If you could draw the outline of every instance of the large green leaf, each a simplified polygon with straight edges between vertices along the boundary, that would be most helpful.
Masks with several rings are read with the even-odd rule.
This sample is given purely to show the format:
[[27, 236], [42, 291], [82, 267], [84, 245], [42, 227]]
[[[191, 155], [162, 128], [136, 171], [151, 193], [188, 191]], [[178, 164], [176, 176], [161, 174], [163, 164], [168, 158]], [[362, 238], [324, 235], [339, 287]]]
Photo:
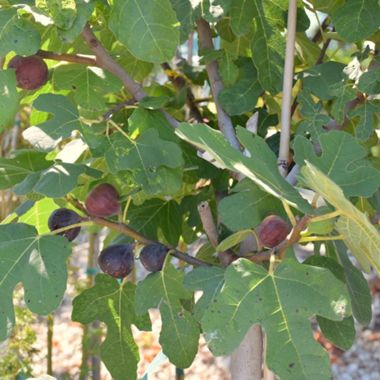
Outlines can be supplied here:
[[24, 180], [27, 176], [51, 166], [53, 162], [45, 160], [46, 153], [37, 151], [27, 150], [16, 151], [15, 158], [0, 158], [0, 189], [7, 189]]
[[190, 33], [194, 27], [194, 18], [192, 5], [190, 0], [170, 0], [172, 6], [176, 13], [177, 18], [180, 23], [180, 41], [181, 43], [185, 42], [188, 38]]
[[336, 224], [336, 229], [343, 238], [347, 246], [355, 256], [365, 272], [370, 271], [371, 265], [380, 274], [380, 233], [370, 221], [367, 216], [356, 208], [350, 201], [346, 199], [341, 188], [336, 184], [327, 176], [313, 165], [306, 161], [306, 165], [301, 168], [301, 178], [304, 183], [321, 196], [338, 210], [341, 214]]
[[237, 231], [245, 229], [257, 227], [267, 214], [275, 213], [279, 215], [283, 214], [283, 210], [282, 203], [271, 195], [263, 191], [254, 183], [250, 179], [245, 179], [238, 183], [232, 190], [232, 194], [222, 199], [218, 204], [218, 214], [221, 220], [227, 227], [233, 231]]
[[149, 275], [142, 281], [138, 284], [136, 294], [136, 311], [141, 314], [146, 312], [150, 308], [159, 308], [162, 321], [162, 327], [159, 341], [165, 354], [173, 364], [180, 368], [186, 368], [191, 364], [198, 350], [198, 343], [200, 332], [199, 325], [187, 310], [181, 305], [181, 300], [188, 300], [192, 298], [192, 293], [186, 289], [183, 284], [183, 273], [177, 270], [170, 264], [170, 260], [167, 258], [163, 270]]
[[173, 246], [176, 246], [182, 231], [182, 217], [179, 205], [174, 200], [166, 201], [158, 199], [153, 199], [145, 202], [141, 205], [131, 205], [128, 211], [128, 217], [131, 227], [152, 239], [163, 239]]
[[19, 106], [19, 97], [18, 93], [16, 89], [16, 81], [15, 74], [14, 70], [0, 70], [0, 95], [1, 99], [0, 106], [0, 131], [5, 127], [13, 125], [17, 111]]
[[15, 193], [19, 195], [24, 195], [33, 192], [56, 198], [63, 197], [77, 186], [78, 177], [84, 173], [96, 178], [100, 178], [102, 174], [101, 172], [81, 164], [61, 163], [57, 163], [44, 171], [36, 172], [28, 176], [14, 188]]
[[358, 123], [355, 130], [355, 134], [359, 140], [366, 141], [370, 137], [374, 130], [374, 128], [377, 124], [376, 121], [375, 116], [380, 114], [380, 102], [375, 100], [371, 101], [366, 101], [349, 111], [348, 115], [351, 119], [358, 118]]
[[105, 99], [102, 97], [108, 93], [119, 91], [122, 86], [122, 82], [112, 75], [97, 67], [92, 67], [76, 64], [60, 65], [54, 70], [53, 81], [54, 86], [59, 89], [71, 90], [74, 94], [74, 98], [77, 104], [83, 108], [100, 112], [107, 110]]
[[372, 298], [367, 280], [359, 269], [353, 265], [348, 255], [346, 247], [342, 241], [334, 241], [333, 244], [340, 262], [343, 267], [345, 280], [351, 300], [353, 315], [357, 321], [363, 325], [368, 325], [372, 318]]
[[62, 29], [58, 28], [58, 34], [63, 42], [68, 43], [72, 43], [78, 36], [80, 34], [91, 15], [95, 6], [95, 2], [91, 1], [81, 0], [76, 0], [76, 16], [72, 23], [70, 27], [66, 29]]
[[337, 62], [330, 61], [313, 67], [309, 69], [302, 73], [302, 78], [303, 88], [311, 91], [315, 95], [322, 100], [331, 100], [334, 96], [331, 92], [331, 87], [339, 83], [344, 80], [345, 76], [343, 72], [345, 65]]
[[232, 352], [239, 344], [251, 326], [258, 323], [264, 328], [267, 338], [267, 347], [266, 364], [283, 380], [326, 380], [331, 378], [328, 356], [321, 346], [313, 338], [309, 318], [317, 314], [332, 320], [341, 320], [350, 313], [349, 297], [343, 283], [337, 280], [331, 272], [325, 269], [303, 265], [293, 260], [285, 260], [272, 272], [267, 272], [264, 268], [245, 259], [239, 259], [229, 266], [225, 274], [225, 283], [220, 293], [203, 316], [202, 325], [208, 345], [215, 355], [223, 355]]
[[179, 42], [179, 24], [175, 13], [169, 0], [115, 0], [113, 4], [109, 26], [119, 41], [123, 43], [133, 55], [142, 60], [155, 63], [160, 63], [170, 60], [174, 55]]
[[186, 275], [184, 282], [185, 287], [194, 291], [201, 290], [203, 293], [201, 298], [197, 302], [194, 307], [193, 314], [195, 319], [200, 322], [205, 312], [218, 295], [224, 283], [224, 269], [214, 266], [208, 267], [200, 267], [193, 270]]
[[263, 1], [255, 1], [255, 7], [254, 32], [251, 44], [252, 54], [252, 59], [258, 71], [258, 79], [262, 87], [274, 95], [281, 91], [282, 85], [284, 60], [285, 46], [285, 39], [278, 27], [283, 21], [283, 10], [278, 6], [277, 2], [267, 0]]
[[250, 29], [252, 24], [252, 20], [255, 14], [255, 5], [253, 1], [240, 0], [236, 0], [231, 2], [230, 14], [231, 20], [231, 27], [233, 32], [238, 36], [242, 36], [248, 33]]
[[201, 149], [207, 152], [219, 163], [230, 170], [241, 173], [252, 180], [268, 193], [276, 197], [305, 212], [311, 212], [311, 207], [291, 185], [279, 174], [277, 164], [277, 159], [263, 139], [252, 134], [243, 128], [238, 127], [237, 132], [240, 141], [250, 153], [250, 157], [246, 156], [242, 153], [233, 148], [220, 132], [213, 129], [204, 124], [195, 124], [181, 123], [176, 132], [181, 138], [195, 145]]
[[33, 102], [33, 107], [40, 111], [47, 112], [55, 116], [37, 125], [26, 129], [23, 133], [24, 138], [33, 144], [34, 147], [49, 150], [53, 149], [61, 140], [70, 137], [73, 131], [77, 130], [81, 131], [82, 125], [77, 108], [68, 98], [62, 95], [48, 94], [42, 94]]
[[0, 225], [0, 296], [1, 300], [0, 311], [0, 340], [5, 340], [15, 320], [12, 300], [12, 296], [15, 286], [21, 282], [24, 287], [24, 301], [30, 310], [41, 315], [45, 315], [56, 309], [62, 300], [67, 280], [66, 261], [70, 253], [69, 242], [62, 236], [38, 236], [35, 227], [21, 223]]
[[153, 195], [160, 194], [167, 195], [175, 192], [179, 190], [181, 185], [183, 161], [182, 152], [178, 144], [160, 138], [157, 130], [153, 128], [148, 128], [139, 136], [137, 140], [128, 139], [122, 133], [113, 133], [109, 140], [110, 145], [108, 150], [105, 155], [109, 167], [112, 172], [128, 171], [132, 172], [134, 178], [146, 193]]
[[[349, 349], [353, 344], [356, 334], [354, 320], [352, 316], [349, 316], [340, 321], [334, 321], [317, 315], [317, 321], [324, 336], [328, 339], [335, 345], [344, 350]], [[350, 286], [352, 283], [346, 281], [345, 270], [336, 260], [330, 257], [312, 255], [303, 263], [305, 264], [323, 268], [330, 270], [338, 280], [346, 284], [348, 293], [350, 296], [351, 304], [353, 304], [352, 294], [351, 295]]]
[[322, 109], [323, 105], [321, 102], [316, 103], [314, 102], [309, 89], [304, 89], [298, 94], [297, 99], [301, 107], [300, 111], [303, 117], [303, 119], [297, 128], [297, 134], [302, 135], [310, 135], [313, 141], [317, 141], [320, 135], [327, 131], [323, 128], [331, 119], [326, 115], [321, 114]]
[[365, 159], [367, 155], [366, 151], [351, 134], [341, 131], [333, 131], [319, 135], [319, 141], [322, 152], [319, 156], [315, 153], [314, 146], [310, 141], [303, 137], [297, 136], [294, 143], [295, 160], [301, 167], [306, 160], [314, 165], [338, 185], [341, 187], [347, 197], [354, 196], [361, 196], [368, 197], [374, 194], [378, 190], [380, 182], [380, 172], [371, 165], [369, 161]]
[[343, 37], [348, 42], [356, 42], [370, 36], [379, 29], [380, 6], [377, 0], [350, 0], [345, 2], [345, 4], [336, 9], [336, 11], [331, 15], [333, 23], [339, 35]]
[[263, 90], [257, 78], [257, 71], [250, 58], [243, 58], [238, 62], [239, 70], [239, 76], [237, 82], [232, 86], [221, 91], [219, 95], [219, 101], [226, 112], [231, 115], [238, 115], [253, 110], [257, 103], [259, 97]]
[[77, 16], [76, 1], [74, 0], [36, 0], [36, 6], [40, 8], [46, 12], [51, 18], [56, 26], [61, 29], [66, 30], [71, 28]]
[[119, 284], [116, 279], [104, 274], [98, 274], [95, 279], [95, 285], [91, 288], [86, 290], [74, 299], [73, 304], [72, 320], [85, 324], [98, 320], [104, 322], [107, 326], [107, 336], [101, 347], [101, 358], [115, 380], [136, 380], [137, 365], [139, 361], [139, 353], [138, 348], [133, 338], [131, 327], [132, 323], [142, 330], [150, 330], [150, 324], [149, 317], [147, 313], [139, 317], [135, 312], [135, 296], [136, 286], [130, 282], [126, 282]]
[[16, 54], [25, 55], [32, 55], [39, 49], [41, 41], [39, 33], [32, 23], [26, 19], [18, 16], [15, 8], [0, 9], [0, 56], [4, 56], [11, 51], [15, 51]]

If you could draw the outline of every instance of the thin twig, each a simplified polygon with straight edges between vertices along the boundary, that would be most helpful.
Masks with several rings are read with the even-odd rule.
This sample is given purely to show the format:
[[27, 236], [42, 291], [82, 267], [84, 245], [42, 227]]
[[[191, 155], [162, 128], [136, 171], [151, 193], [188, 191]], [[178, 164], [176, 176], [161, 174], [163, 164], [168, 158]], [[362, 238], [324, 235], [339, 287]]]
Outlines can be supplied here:
[[36, 55], [40, 56], [41, 58], [53, 60], [58, 61], [63, 61], [91, 66], [98, 66], [97, 63], [96, 58], [92, 56], [89, 56], [77, 54], [65, 54], [50, 52], [52, 51], [39, 50]]
[[286, 49], [283, 82], [283, 95], [281, 111], [281, 127], [280, 142], [278, 162], [280, 173], [286, 177], [288, 170], [289, 153], [290, 133], [291, 109], [294, 65], [295, 38], [296, 32], [297, 0], [289, 0], [287, 27]]
[[[237, 139], [232, 123], [231, 119], [223, 109], [218, 99], [220, 93], [224, 87], [219, 74], [218, 64], [216, 60], [212, 60], [206, 64], [206, 69], [208, 74], [210, 85], [216, 108], [219, 128], [223, 134], [232, 146], [240, 151], [240, 145]], [[197, 24], [200, 48], [210, 50], [214, 49], [212, 38], [212, 32], [209, 23], [203, 19], [198, 19]]]

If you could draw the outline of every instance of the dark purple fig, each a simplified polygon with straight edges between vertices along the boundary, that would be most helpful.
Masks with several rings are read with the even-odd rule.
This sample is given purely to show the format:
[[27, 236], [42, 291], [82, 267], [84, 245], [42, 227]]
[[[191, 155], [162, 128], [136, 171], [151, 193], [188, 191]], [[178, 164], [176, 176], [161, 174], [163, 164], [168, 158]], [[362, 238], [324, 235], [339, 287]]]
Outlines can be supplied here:
[[287, 222], [280, 217], [276, 215], [269, 215], [262, 221], [257, 230], [258, 237], [261, 244], [262, 245], [269, 248], [273, 248], [282, 242], [287, 236], [291, 230], [291, 228]]
[[11, 59], [8, 65], [8, 69], [15, 69], [16, 73], [17, 86], [23, 89], [28, 90], [35, 90], [41, 87], [47, 82], [48, 78], [48, 68], [46, 64], [42, 58], [33, 54], [32, 56], [23, 57], [21, 56], [16, 56]]
[[90, 215], [100, 217], [108, 217], [116, 214], [120, 211], [119, 196], [118, 192], [112, 185], [107, 183], [104, 183], [99, 185], [92, 189], [90, 193], [89, 193], [85, 202], [86, 209]]
[[106, 249], [102, 250], [100, 254], [98, 259], [98, 263], [102, 271], [115, 278], [123, 278], [127, 276], [132, 270], [134, 266], [134, 261], [133, 244], [118, 244], [116, 245], [109, 245]]
[[[48, 226], [50, 231], [54, 231], [58, 229], [79, 223], [81, 221], [81, 217], [74, 211], [69, 209], [64, 208], [60, 208], [53, 211], [48, 220]], [[66, 237], [70, 241], [74, 240], [78, 235], [80, 233], [81, 227], [75, 227], [59, 233], [58, 234]]]
[[140, 260], [143, 265], [148, 271], [152, 272], [156, 272], [161, 270], [163, 266], [168, 250], [166, 247], [160, 244], [151, 244], [146, 246], [141, 250], [140, 255]]

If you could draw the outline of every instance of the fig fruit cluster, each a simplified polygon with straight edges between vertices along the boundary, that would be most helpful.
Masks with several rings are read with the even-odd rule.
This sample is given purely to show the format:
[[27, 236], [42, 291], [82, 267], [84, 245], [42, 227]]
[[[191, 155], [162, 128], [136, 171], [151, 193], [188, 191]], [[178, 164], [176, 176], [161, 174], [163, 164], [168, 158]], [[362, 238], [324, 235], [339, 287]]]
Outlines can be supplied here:
[[46, 64], [42, 58], [36, 55], [29, 56], [25, 57], [17, 55], [11, 59], [8, 65], [8, 69], [13, 69], [15, 70], [17, 85], [19, 87], [26, 90], [35, 90], [41, 87], [47, 82], [49, 73], [48, 72], [48, 68]]
[[274, 248], [284, 240], [285, 240], [291, 229], [290, 225], [284, 220], [280, 217], [276, 215], [270, 215], [263, 219], [263, 220], [257, 229], [257, 233], [260, 244], [266, 247], [270, 248]]
[[[120, 280], [130, 274], [134, 266], [134, 244], [113, 244], [102, 250], [98, 258], [98, 263], [101, 270], [105, 273]], [[120, 209], [119, 195], [117, 191], [111, 184], [105, 183], [95, 186], [88, 195], [85, 202], [85, 207], [89, 215], [97, 217], [109, 217], [119, 213]], [[140, 260], [143, 266], [150, 272], [156, 272], [161, 270], [168, 252], [168, 248], [161, 244], [157, 243], [153, 243], [145, 246], [140, 253]], [[53, 211], [48, 220], [48, 226], [51, 231], [55, 231], [79, 223], [82, 219], [75, 211], [65, 208], [61, 208]], [[81, 227], [74, 227], [58, 233], [60, 235], [64, 236], [70, 241], [74, 240], [80, 232]]]

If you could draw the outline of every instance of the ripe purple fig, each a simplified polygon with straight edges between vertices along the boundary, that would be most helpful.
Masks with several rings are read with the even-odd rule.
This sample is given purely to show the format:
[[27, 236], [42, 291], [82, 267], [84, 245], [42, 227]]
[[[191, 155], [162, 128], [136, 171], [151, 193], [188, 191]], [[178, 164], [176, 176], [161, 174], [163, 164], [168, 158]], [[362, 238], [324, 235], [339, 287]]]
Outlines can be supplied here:
[[146, 246], [141, 250], [140, 255], [140, 260], [143, 265], [148, 271], [152, 272], [156, 272], [161, 270], [163, 266], [168, 250], [166, 247], [161, 244], [151, 244]]
[[[50, 231], [54, 231], [58, 229], [79, 223], [81, 221], [81, 217], [74, 211], [69, 209], [64, 208], [60, 208], [53, 211], [50, 216], [48, 220], [48, 226]], [[70, 241], [74, 240], [78, 235], [80, 233], [81, 227], [75, 227], [59, 233], [58, 234], [66, 237]]]
[[258, 237], [261, 244], [266, 247], [271, 248], [275, 247], [283, 241], [287, 236], [291, 230], [291, 229], [288, 223], [280, 217], [276, 215], [269, 215], [262, 221], [257, 230]]
[[86, 209], [90, 215], [100, 217], [108, 217], [116, 214], [120, 211], [119, 196], [118, 192], [112, 185], [107, 183], [104, 183], [97, 186], [88, 194], [85, 204]]
[[106, 249], [102, 250], [100, 254], [98, 259], [98, 263], [102, 271], [115, 278], [123, 278], [127, 276], [132, 270], [134, 266], [134, 261], [133, 244], [118, 244], [116, 245], [109, 245]]
[[15, 69], [16, 73], [17, 86], [23, 89], [28, 90], [35, 90], [39, 88], [45, 84], [48, 79], [48, 68], [46, 64], [42, 58], [36, 55], [24, 57], [20, 56], [16, 56], [11, 59], [8, 65], [8, 69]]

